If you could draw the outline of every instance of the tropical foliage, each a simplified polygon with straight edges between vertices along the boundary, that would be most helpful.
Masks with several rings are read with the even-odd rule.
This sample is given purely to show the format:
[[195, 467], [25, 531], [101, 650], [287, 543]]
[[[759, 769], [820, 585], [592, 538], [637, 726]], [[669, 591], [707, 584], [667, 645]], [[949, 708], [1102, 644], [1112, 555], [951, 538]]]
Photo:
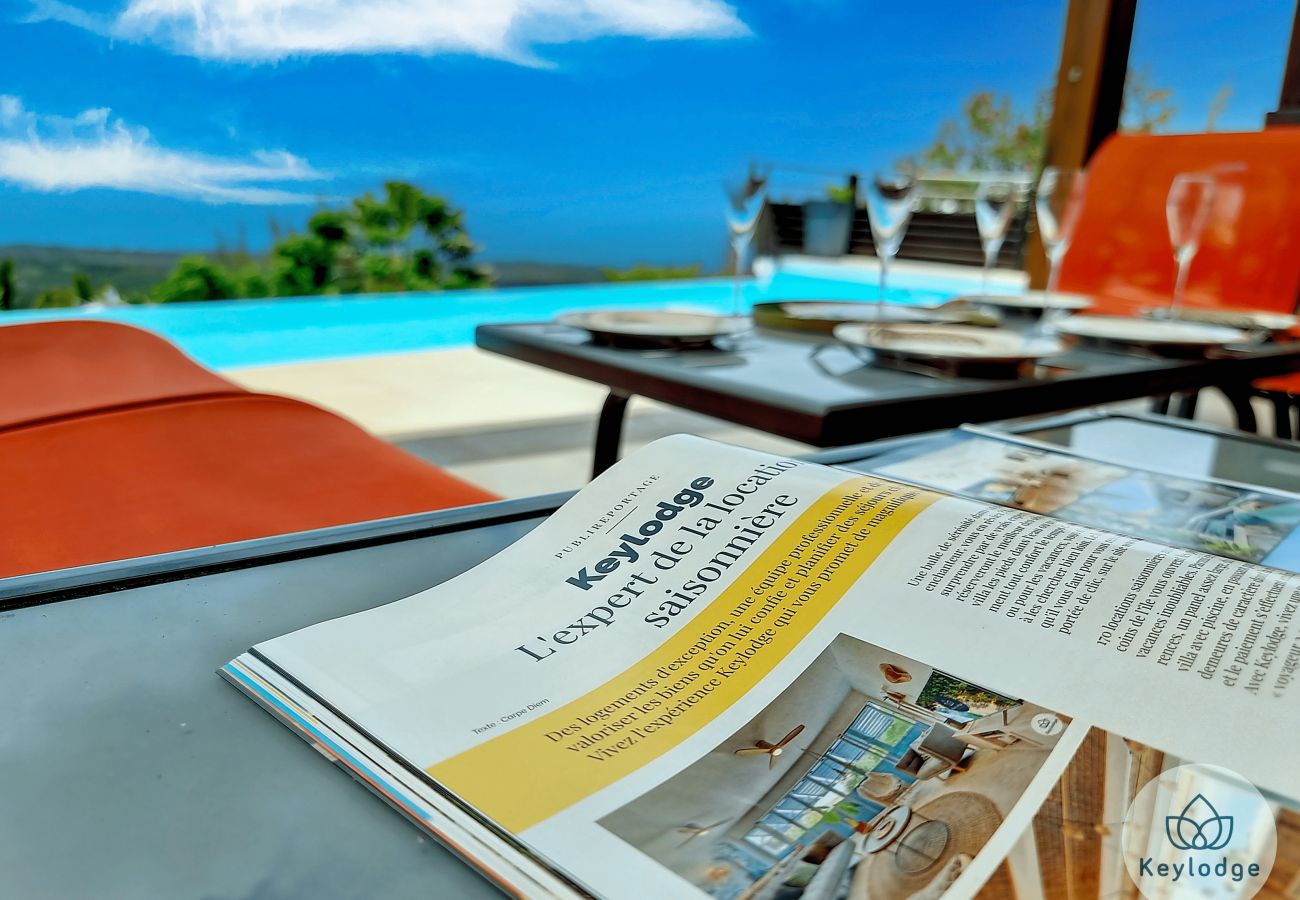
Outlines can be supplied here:
[[1043, 156], [1050, 113], [1050, 95], [1042, 93], [1031, 110], [1022, 113], [1008, 96], [982, 91], [974, 94], [963, 105], [961, 118], [943, 121], [933, 142], [911, 164], [924, 171], [999, 171], [1033, 169], [1039, 165]]
[[464, 226], [462, 212], [451, 208], [446, 201], [406, 182], [386, 182], [381, 196], [366, 192], [344, 208], [320, 210], [309, 219], [305, 233], [280, 237], [263, 263], [249, 262], [235, 269], [203, 257], [182, 258], [167, 278], [150, 292], [151, 299], [162, 302], [430, 290], [487, 286], [488, 274], [471, 264], [474, 246]]
[[[1010, 96], [980, 90], [968, 98], [963, 105], [960, 117], [944, 121], [931, 145], [906, 163], [923, 171], [1036, 171], [1042, 163], [1053, 101], [1049, 91], [1041, 92], [1031, 109], [1019, 109]], [[1129, 72], [1125, 81], [1121, 131], [1152, 133], [1168, 128], [1176, 112], [1172, 89], [1154, 86], [1148, 69], [1136, 69]], [[1209, 121], [1211, 128], [1231, 92], [1221, 90], [1212, 105]]]
[[17, 308], [17, 295], [14, 276], [15, 268], [13, 260], [7, 258], [0, 261], [0, 309], [7, 310]]

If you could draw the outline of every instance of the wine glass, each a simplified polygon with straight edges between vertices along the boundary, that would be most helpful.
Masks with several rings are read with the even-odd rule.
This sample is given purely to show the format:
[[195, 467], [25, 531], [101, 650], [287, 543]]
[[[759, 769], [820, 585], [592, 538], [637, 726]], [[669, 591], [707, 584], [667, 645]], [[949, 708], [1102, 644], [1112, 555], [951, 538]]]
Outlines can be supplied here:
[[1190, 264], [1198, 249], [1200, 240], [1208, 221], [1212, 209], [1216, 186], [1215, 178], [1207, 173], [1180, 173], [1172, 181], [1166, 204], [1166, 211], [1169, 234], [1177, 269], [1175, 284], [1168, 311], [1169, 318], [1176, 318], [1181, 308]]
[[1085, 170], [1078, 168], [1049, 166], [1044, 169], [1039, 180], [1035, 201], [1038, 230], [1049, 261], [1049, 275], [1045, 292], [1043, 317], [1040, 323], [1042, 331], [1046, 329], [1053, 314], [1052, 299], [1056, 291], [1060, 273], [1060, 264], [1069, 248], [1082, 210], [1086, 178]]
[[975, 218], [985, 258], [982, 275], [981, 294], [987, 296], [989, 289], [989, 278], [1017, 207], [1016, 196], [1016, 185], [1007, 181], [989, 178], [979, 180], [975, 196]]
[[756, 227], [765, 204], [768, 178], [766, 174], [751, 166], [748, 176], [743, 182], [723, 184], [726, 197], [726, 216], [734, 259], [733, 300], [733, 316], [743, 315], [743, 276], [747, 254], [752, 243]]
[[901, 245], [912, 214], [917, 184], [915, 176], [910, 173], [877, 174], [868, 183], [865, 193], [867, 213], [875, 249], [879, 264], [879, 282], [875, 321], [878, 326], [883, 320], [888, 271]]

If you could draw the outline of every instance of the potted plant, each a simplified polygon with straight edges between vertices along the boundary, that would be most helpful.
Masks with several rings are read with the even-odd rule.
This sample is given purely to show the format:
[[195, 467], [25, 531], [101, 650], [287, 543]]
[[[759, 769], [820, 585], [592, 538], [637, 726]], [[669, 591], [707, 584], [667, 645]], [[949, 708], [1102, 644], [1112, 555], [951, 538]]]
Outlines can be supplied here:
[[804, 252], [809, 255], [833, 257], [842, 256], [848, 251], [855, 209], [855, 192], [851, 187], [832, 185], [827, 190], [827, 196], [823, 199], [807, 201], [803, 204], [804, 220]]

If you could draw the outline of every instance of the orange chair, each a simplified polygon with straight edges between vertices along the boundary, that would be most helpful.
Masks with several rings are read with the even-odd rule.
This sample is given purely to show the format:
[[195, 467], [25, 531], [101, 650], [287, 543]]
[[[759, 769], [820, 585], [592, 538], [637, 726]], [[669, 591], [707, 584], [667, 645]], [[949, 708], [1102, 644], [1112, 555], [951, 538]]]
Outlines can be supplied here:
[[[1214, 174], [1217, 184], [1210, 220], [1189, 271], [1185, 304], [1196, 307], [1262, 310], [1294, 314], [1300, 297], [1300, 127], [1279, 126], [1257, 132], [1174, 135], [1115, 135], [1108, 139], [1090, 161], [1084, 209], [1060, 276], [1060, 290], [1090, 294], [1097, 298], [1096, 313], [1133, 314], [1144, 308], [1166, 306], [1172, 294], [1176, 270], [1168, 235], [1164, 202], [1175, 174], [1203, 170]], [[1300, 374], [1263, 379], [1253, 387], [1274, 406], [1278, 437], [1292, 436], [1290, 418], [1300, 401]], [[1238, 400], [1241, 427], [1253, 428], [1247, 400]]]
[[0, 326], [0, 428], [114, 408], [120, 408], [181, 398], [246, 393], [242, 388], [202, 367], [164, 339], [142, 329], [111, 322], [91, 320], [62, 320]]
[[375, 438], [335, 415], [296, 400], [246, 393], [127, 408], [0, 430], [0, 482], [6, 486], [0, 506], [0, 578], [489, 501], [499, 499]]
[[1190, 306], [1294, 312], [1300, 297], [1300, 127], [1277, 127], [1258, 132], [1175, 135], [1115, 135], [1108, 139], [1091, 160], [1083, 211], [1060, 274], [1060, 290], [1095, 295], [1100, 313], [1132, 314], [1144, 307], [1168, 305], [1176, 273], [1164, 208], [1171, 181], [1180, 172], [1209, 171], [1218, 181], [1211, 218], [1189, 271], [1185, 302]]

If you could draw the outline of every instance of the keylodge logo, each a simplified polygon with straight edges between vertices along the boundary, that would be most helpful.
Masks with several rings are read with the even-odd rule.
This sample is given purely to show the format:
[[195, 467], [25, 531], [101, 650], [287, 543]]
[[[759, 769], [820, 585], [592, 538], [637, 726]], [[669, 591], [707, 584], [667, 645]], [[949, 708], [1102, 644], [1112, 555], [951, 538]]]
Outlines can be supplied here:
[[1180, 814], [1165, 817], [1165, 828], [1168, 839], [1175, 848], [1181, 850], [1219, 850], [1225, 848], [1232, 841], [1234, 817], [1221, 815], [1203, 794], [1197, 793]]

